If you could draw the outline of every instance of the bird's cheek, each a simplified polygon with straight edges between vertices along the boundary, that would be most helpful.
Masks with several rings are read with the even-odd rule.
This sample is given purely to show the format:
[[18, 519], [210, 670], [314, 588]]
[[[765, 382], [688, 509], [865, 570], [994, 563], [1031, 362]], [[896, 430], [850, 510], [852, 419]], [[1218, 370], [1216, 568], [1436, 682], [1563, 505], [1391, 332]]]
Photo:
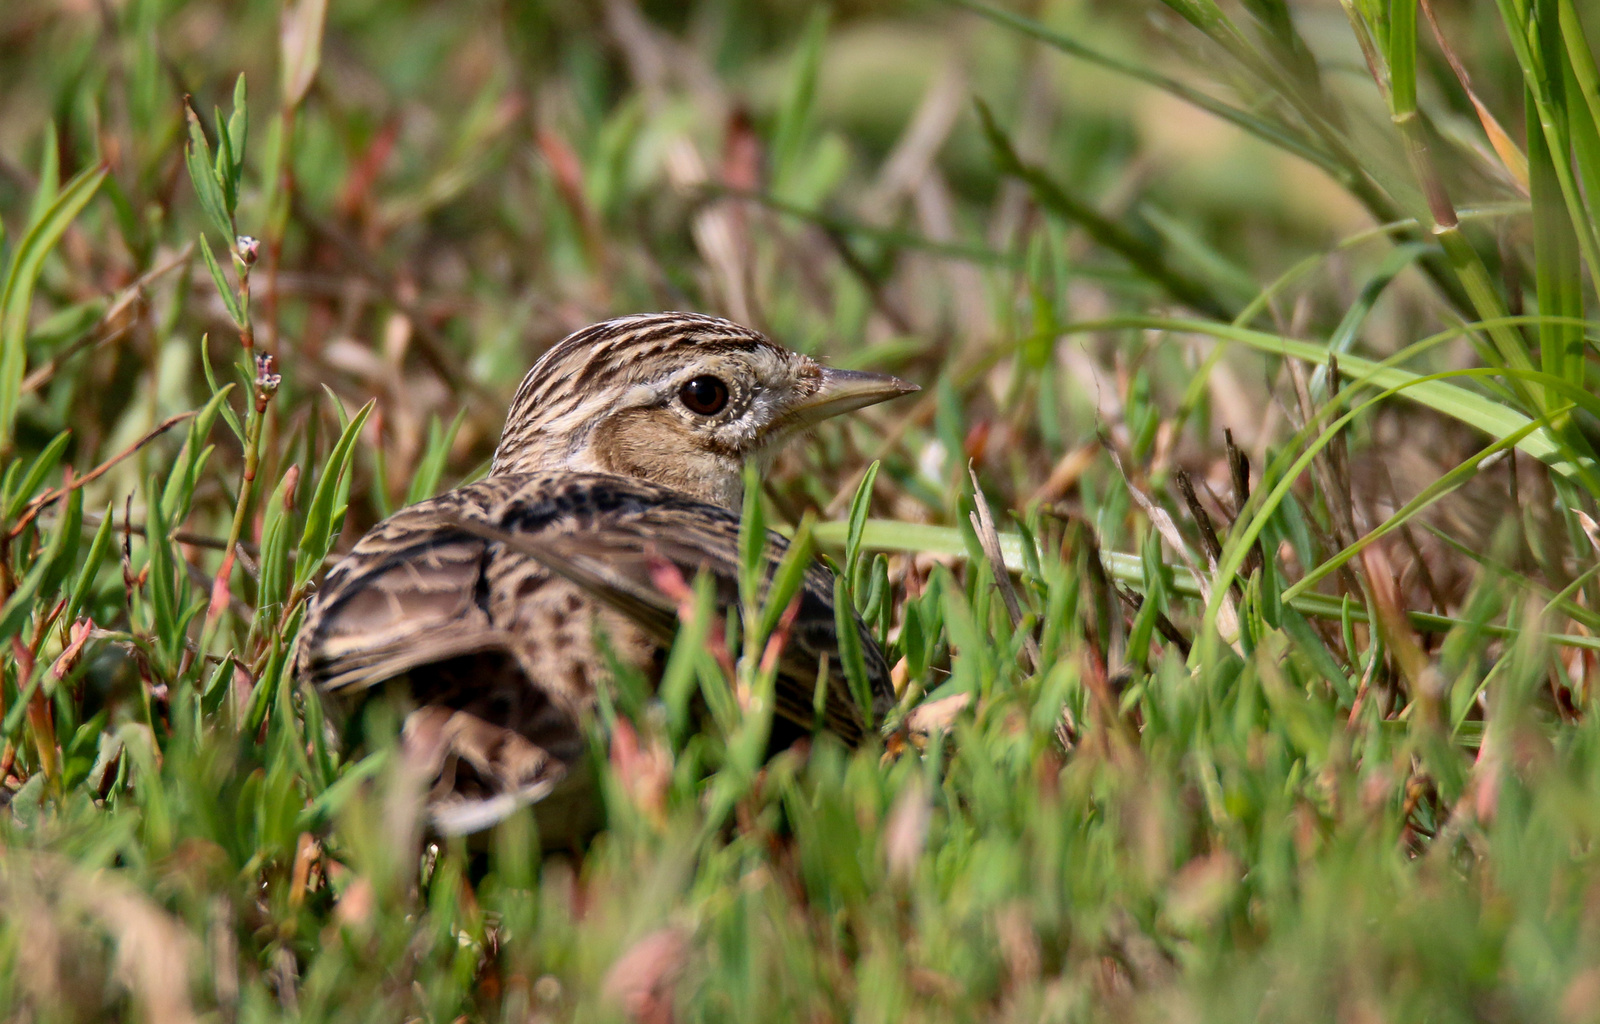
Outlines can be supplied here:
[[643, 479], [679, 490], [704, 500], [727, 505], [730, 486], [737, 491], [740, 467], [737, 460], [704, 446], [703, 439], [690, 436], [672, 414], [663, 410], [642, 410], [615, 416], [598, 426], [591, 445], [592, 460], [605, 471]]

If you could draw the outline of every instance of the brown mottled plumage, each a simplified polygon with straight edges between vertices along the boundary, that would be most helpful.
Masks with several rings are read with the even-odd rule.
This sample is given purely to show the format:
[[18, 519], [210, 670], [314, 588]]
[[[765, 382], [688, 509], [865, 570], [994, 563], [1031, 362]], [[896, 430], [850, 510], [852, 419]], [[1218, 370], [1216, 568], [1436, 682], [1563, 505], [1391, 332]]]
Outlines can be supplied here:
[[[592, 641], [598, 629], [619, 661], [652, 672], [676, 627], [675, 603], [652, 584], [651, 566], [664, 558], [689, 578], [708, 571], [723, 607], [736, 603], [742, 465], [819, 419], [916, 389], [890, 376], [831, 370], [726, 320], [672, 312], [624, 318], [586, 328], [553, 347], [530, 370], [513, 402], [489, 477], [405, 509], [374, 527], [329, 574], [309, 610], [296, 650], [296, 672], [324, 692], [350, 695], [403, 676], [417, 707], [405, 721], [406, 750], [437, 775], [429, 798], [433, 826], [444, 833], [474, 832], [535, 801], [546, 842], [583, 833], [596, 824], [594, 795], [582, 779], [582, 719], [608, 678], [605, 656]], [[817, 669], [826, 656], [829, 676], [824, 709], [825, 726], [853, 745], [868, 726], [839, 669], [831, 574], [816, 564], [807, 571], [797, 617], [780, 667], [775, 712], [792, 733], [811, 729]], [[869, 717], [880, 718], [893, 698], [881, 652], [858, 620], [874, 700]], [[786, 549], [782, 536], [770, 535], [769, 571]]]

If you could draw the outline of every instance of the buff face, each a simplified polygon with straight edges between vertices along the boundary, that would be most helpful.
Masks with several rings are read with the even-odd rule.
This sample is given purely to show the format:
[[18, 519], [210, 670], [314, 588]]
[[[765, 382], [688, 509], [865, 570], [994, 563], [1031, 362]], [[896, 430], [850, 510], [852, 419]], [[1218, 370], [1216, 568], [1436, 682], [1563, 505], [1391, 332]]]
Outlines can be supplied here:
[[727, 506], [738, 505], [745, 461], [769, 453], [798, 431], [822, 419], [917, 390], [914, 386], [887, 375], [834, 370], [775, 344], [758, 333], [723, 320], [689, 314], [655, 314], [607, 322], [574, 334], [550, 350], [528, 373], [514, 401], [494, 463], [494, 472], [524, 472], [541, 469], [609, 472], [663, 484], [704, 500]]

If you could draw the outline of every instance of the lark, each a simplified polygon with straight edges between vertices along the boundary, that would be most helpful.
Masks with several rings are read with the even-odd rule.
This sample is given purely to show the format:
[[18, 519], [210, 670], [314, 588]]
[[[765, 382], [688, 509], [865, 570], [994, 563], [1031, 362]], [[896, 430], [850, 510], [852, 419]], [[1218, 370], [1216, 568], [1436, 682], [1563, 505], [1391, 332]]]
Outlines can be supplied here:
[[[612, 658], [657, 679], [677, 626], [677, 599], [660, 588], [665, 568], [688, 580], [708, 573], [723, 613], [738, 603], [739, 515], [746, 462], [764, 465], [787, 440], [821, 420], [919, 390], [893, 376], [829, 368], [730, 321], [696, 314], [664, 313], [614, 319], [576, 332], [547, 351], [528, 372], [512, 403], [487, 477], [400, 511], [370, 530], [331, 571], [311, 603], [295, 654], [295, 673], [326, 694], [350, 698], [398, 685], [411, 704], [401, 734], [406, 757], [433, 777], [427, 801], [432, 828], [447, 835], [488, 828], [522, 805], [533, 804], [545, 844], [596, 828], [599, 803], [585, 774], [584, 723], [612, 678]], [[871, 692], [870, 707], [860, 707], [840, 666], [832, 573], [815, 563], [806, 572], [776, 685], [774, 737], [797, 737], [813, 730], [820, 674], [823, 726], [854, 746], [891, 707], [893, 695], [882, 653], [860, 620], [855, 619]], [[771, 532], [766, 553], [769, 574], [787, 547], [783, 537]]]

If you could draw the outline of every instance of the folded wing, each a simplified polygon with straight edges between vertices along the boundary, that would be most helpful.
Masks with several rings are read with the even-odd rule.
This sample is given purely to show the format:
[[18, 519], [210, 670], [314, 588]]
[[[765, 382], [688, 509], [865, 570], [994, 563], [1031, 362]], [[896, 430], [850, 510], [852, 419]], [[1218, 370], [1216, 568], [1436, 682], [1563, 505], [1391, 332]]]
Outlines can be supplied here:
[[[566, 680], [545, 679], [520, 634], [534, 628], [529, 606], [553, 586], [572, 588], [632, 625], [659, 648], [670, 644], [677, 627], [677, 601], [655, 585], [653, 571], [665, 560], [689, 580], [703, 572], [710, 576], [723, 613], [737, 605], [739, 519], [729, 511], [641, 481], [600, 474], [497, 475], [403, 510], [373, 529], [331, 573], [312, 605], [295, 657], [300, 676], [330, 692], [358, 690], [433, 663], [497, 650], [516, 655], [532, 688], [572, 692]], [[826, 660], [824, 723], [851, 745], [859, 741], [867, 723], [839, 666], [831, 573], [815, 565], [806, 573], [794, 624], [780, 664], [776, 712], [804, 730], [811, 728], [818, 667]], [[877, 646], [857, 618], [876, 720], [893, 702], [887, 668]], [[766, 553], [769, 576], [787, 548], [783, 537], [772, 533]]]

